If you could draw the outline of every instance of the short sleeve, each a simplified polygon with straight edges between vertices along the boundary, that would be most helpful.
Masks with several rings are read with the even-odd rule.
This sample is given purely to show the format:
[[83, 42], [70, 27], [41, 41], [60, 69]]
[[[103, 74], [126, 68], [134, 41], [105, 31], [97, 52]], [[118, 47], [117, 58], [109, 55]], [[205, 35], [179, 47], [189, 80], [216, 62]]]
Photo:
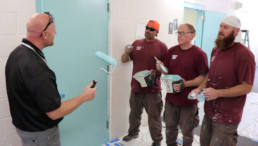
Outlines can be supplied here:
[[200, 51], [199, 56], [197, 67], [197, 71], [199, 74], [199, 75], [203, 74], [208, 73], [209, 70], [208, 65], [208, 61], [206, 53], [202, 51]]
[[253, 85], [255, 72], [255, 62], [254, 55], [250, 52], [252, 51], [247, 50], [246, 52], [239, 53], [242, 54], [238, 56], [240, 56], [239, 59], [238, 59], [236, 64], [235, 64], [237, 69], [236, 72], [237, 70], [237, 75], [239, 83], [245, 82], [249, 84]]

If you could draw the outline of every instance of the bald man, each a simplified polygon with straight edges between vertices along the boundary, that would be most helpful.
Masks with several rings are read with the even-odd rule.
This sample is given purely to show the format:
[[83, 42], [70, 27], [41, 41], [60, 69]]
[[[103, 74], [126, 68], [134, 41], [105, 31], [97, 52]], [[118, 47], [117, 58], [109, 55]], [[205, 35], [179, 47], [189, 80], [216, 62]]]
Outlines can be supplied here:
[[254, 55], [247, 47], [240, 43], [234, 42], [234, 41], [240, 30], [241, 24], [239, 19], [234, 16], [228, 16], [221, 22], [217, 38], [215, 41], [216, 46], [213, 49], [210, 62], [210, 70], [208, 75], [204, 82], [196, 89], [192, 92], [199, 93], [204, 89], [203, 94], [205, 95], [206, 99], [204, 107], [205, 115], [202, 123], [200, 137], [200, 142], [201, 146], [236, 146], [238, 134], [237, 133], [237, 128], [241, 120], [246, 98], [246, 94], [250, 92], [254, 81], [255, 67]]
[[54, 43], [54, 39], [56, 32], [56, 25], [53, 17], [50, 13], [46, 12], [44, 13], [37, 13], [32, 16], [27, 23], [27, 36], [22, 40], [22, 44], [13, 50], [8, 58], [5, 70], [7, 91], [11, 114], [13, 123], [19, 136], [21, 137], [23, 146], [60, 146], [60, 139], [58, 125], [64, 116], [68, 115], [83, 103], [92, 100], [95, 96], [96, 88], [91, 88], [92, 82], [84, 89], [83, 93], [67, 101], [61, 102], [60, 95], [57, 87], [55, 74], [47, 65], [42, 49], [48, 46], [52, 46]]

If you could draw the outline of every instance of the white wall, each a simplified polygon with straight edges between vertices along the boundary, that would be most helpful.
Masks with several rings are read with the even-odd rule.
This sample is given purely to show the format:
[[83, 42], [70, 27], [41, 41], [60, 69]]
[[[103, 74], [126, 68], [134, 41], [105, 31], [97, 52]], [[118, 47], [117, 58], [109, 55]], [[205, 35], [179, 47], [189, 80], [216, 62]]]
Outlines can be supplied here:
[[9, 106], [6, 91], [4, 69], [5, 71], [5, 65], [9, 54], [17, 45], [21, 43], [21, 38], [25, 37], [26, 31], [25, 25], [30, 15], [35, 12], [35, 0], [0, 0], [0, 146], [21, 146], [21, 141], [17, 134], [13, 125], [12, 124], [9, 110]]
[[[129, 106], [130, 84], [132, 72], [132, 63], [122, 64], [120, 60], [121, 56], [124, 51], [124, 46], [133, 42], [136, 38], [136, 27], [138, 22], [142, 22], [146, 24], [150, 19], [156, 19], [161, 25], [160, 32], [157, 39], [159, 39], [167, 44], [168, 48], [177, 44], [177, 39], [176, 35], [172, 34], [168, 34], [168, 23], [173, 21], [176, 17], [178, 20], [178, 24], [182, 23], [184, 4], [184, 0], [110, 0], [111, 4], [110, 37], [110, 52], [112, 56], [118, 60], [118, 64], [115, 72], [111, 77], [111, 84], [110, 107], [110, 138], [113, 139], [127, 134], [127, 130], [129, 126], [128, 118], [130, 109]], [[230, 14], [234, 13], [233, 5], [235, 0], [220, 0], [216, 1], [210, 0], [209, 1], [201, 0], [197, 1], [193, 0], [187, 0], [187, 2], [193, 3], [204, 6], [206, 10], [212, 11], [223, 12]], [[147, 121], [146, 115], [144, 115], [142, 121], [143, 124], [146, 125]], [[165, 93], [163, 91], [163, 102]]]
[[[239, 0], [242, 5], [242, 7], [237, 10], [236, 14], [241, 20], [242, 29], [246, 29], [249, 30], [249, 38], [250, 48], [253, 53], [254, 53], [256, 62], [256, 72], [254, 84], [252, 91], [258, 93], [258, 44], [257, 37], [258, 29], [257, 25], [258, 21], [256, 18], [258, 13], [257, 6], [255, 2], [251, 0]], [[244, 38], [244, 34], [242, 34], [242, 38]]]
[[[125, 135], [129, 126], [128, 118], [130, 109], [129, 106], [130, 84], [132, 72], [132, 63], [122, 64], [120, 60], [121, 56], [124, 51], [124, 46], [133, 42], [136, 38], [136, 27], [138, 22], [141, 22], [145, 24], [151, 19], [157, 20], [160, 24], [160, 31], [157, 38], [166, 43], [168, 47], [174, 46], [177, 42], [175, 34], [168, 34], [168, 30], [169, 22], [173, 22], [173, 19], [177, 18], [179, 23], [181, 23], [183, 15], [183, 0], [110, 0], [111, 4], [110, 37], [110, 47], [111, 55], [118, 60], [118, 64], [116, 70], [110, 79], [112, 80], [110, 102], [110, 135], [111, 139]], [[143, 124], [146, 124], [147, 120], [146, 115], [144, 115], [142, 121]]]
[[[255, 54], [256, 58], [256, 63], [258, 62], [258, 45], [257, 36], [258, 28], [257, 26], [258, 20], [256, 19], [258, 11], [257, 9], [257, 5], [251, 0], [240, 0], [244, 2], [243, 3], [242, 8], [239, 9], [236, 14], [240, 19], [241, 21], [242, 29], [246, 29], [249, 30], [250, 47], [253, 53]], [[258, 66], [258, 64], [256, 64], [257, 66]], [[243, 35], [242, 37], [244, 37]]]

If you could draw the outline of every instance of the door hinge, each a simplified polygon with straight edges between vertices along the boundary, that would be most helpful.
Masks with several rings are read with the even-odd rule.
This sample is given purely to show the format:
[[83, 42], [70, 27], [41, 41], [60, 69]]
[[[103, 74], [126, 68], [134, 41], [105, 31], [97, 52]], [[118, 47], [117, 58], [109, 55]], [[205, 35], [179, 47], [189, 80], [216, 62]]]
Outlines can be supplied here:
[[106, 124], [106, 128], [109, 129], [109, 121], [107, 119]]
[[201, 18], [200, 18], [202, 22], [204, 22], [206, 18], [205, 16], [201, 16]]
[[108, 1], [107, 6], [107, 12], [111, 11], [110, 10], [110, 5]]

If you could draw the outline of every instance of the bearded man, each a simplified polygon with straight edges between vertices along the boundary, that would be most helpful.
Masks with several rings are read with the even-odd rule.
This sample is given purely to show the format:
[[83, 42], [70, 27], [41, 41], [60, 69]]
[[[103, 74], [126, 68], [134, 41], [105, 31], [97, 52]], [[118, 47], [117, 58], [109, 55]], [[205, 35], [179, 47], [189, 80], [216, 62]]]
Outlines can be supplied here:
[[241, 120], [244, 106], [246, 99], [246, 94], [250, 92], [253, 86], [255, 71], [255, 63], [254, 56], [248, 48], [242, 44], [234, 41], [240, 30], [241, 24], [239, 19], [234, 16], [228, 16], [221, 22], [217, 38], [215, 41], [216, 46], [213, 49], [211, 56], [209, 73], [205, 81], [197, 88], [191, 92], [199, 93], [202, 91], [206, 98], [204, 107], [205, 115], [202, 123], [200, 135], [200, 140], [201, 146], [236, 146], [238, 134], [237, 133], [237, 128]]

